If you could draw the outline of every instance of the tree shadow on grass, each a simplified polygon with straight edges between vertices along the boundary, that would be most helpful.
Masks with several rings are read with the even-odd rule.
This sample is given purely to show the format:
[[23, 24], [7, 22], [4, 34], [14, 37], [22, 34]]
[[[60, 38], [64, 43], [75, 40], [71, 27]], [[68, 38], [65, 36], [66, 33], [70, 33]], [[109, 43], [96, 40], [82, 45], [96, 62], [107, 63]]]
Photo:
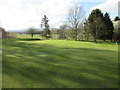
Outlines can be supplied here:
[[42, 39], [34, 38], [23, 38], [18, 40], [25, 41], [37, 41], [38, 39], [38, 41]]
[[[10, 43], [9, 42], [3, 43], [7, 48], [4, 47], [5, 51], [3, 53], [3, 87], [13, 88], [79, 88], [77, 87], [86, 88], [107, 88], [111, 87], [115, 88], [118, 86], [117, 83], [118, 80], [117, 75], [117, 66], [114, 66], [118, 63], [115, 61], [109, 62], [110, 57], [107, 61], [104, 57], [101, 57], [101, 55], [97, 55], [99, 60], [99, 62], [97, 62], [96, 58], [90, 55], [93, 55], [91, 54], [86, 56], [85, 52], [89, 53], [94, 52], [108, 53], [109, 54], [116, 53], [118, 52], [107, 50], [92, 49], [84, 48], [68, 48], [64, 50], [66, 48], [57, 47], [52, 45], [46, 44], [30, 44], [23, 42], [15, 42], [17, 41]], [[15, 47], [17, 48], [19, 49], [15, 49]], [[103, 62], [103, 60], [105, 61], [107, 62]], [[80, 54], [83, 53], [82, 55]]]
[[[87, 69], [85, 66], [83, 70], [83, 68], [78, 70], [71, 67], [72, 68], [70, 68], [63, 66], [57, 66], [50, 64], [48, 64], [40, 62], [35, 62], [36, 66], [29, 65], [28, 67], [25, 63], [18, 64], [13, 62], [14, 66], [11, 64], [4, 64], [4, 68], [5, 67], [3, 71], [5, 75], [9, 75], [10, 77], [8, 78], [14, 78], [15, 83], [17, 83], [21, 84], [22, 88], [40, 88], [63, 88], [79, 88], [77, 87], [86, 88], [96, 88], [94, 87], [100, 88], [117, 87], [117, 79], [113, 77], [108, 76], [103, 74], [103, 72], [100, 73], [99, 71], [91, 70], [90, 71], [89, 66]], [[13, 84], [12, 82], [11, 87], [16, 87], [18, 86], [14, 86], [14, 83]], [[39, 65], [42, 67], [37, 67], [37, 65]], [[4, 80], [4, 76], [3, 74], [3, 78]], [[2, 84], [5, 85], [5, 83]], [[7, 81], [10, 82], [12, 81]], [[3, 86], [6, 87], [8, 86]], [[48, 67], [49, 65], [49, 69]]]
[[112, 41], [113, 42], [109, 41], [101, 41], [103, 40], [95, 42], [93, 41], [88, 41], [82, 40], [84, 41], [80, 40], [82, 42], [90, 42], [96, 44], [105, 44], [116, 45], [116, 42]]

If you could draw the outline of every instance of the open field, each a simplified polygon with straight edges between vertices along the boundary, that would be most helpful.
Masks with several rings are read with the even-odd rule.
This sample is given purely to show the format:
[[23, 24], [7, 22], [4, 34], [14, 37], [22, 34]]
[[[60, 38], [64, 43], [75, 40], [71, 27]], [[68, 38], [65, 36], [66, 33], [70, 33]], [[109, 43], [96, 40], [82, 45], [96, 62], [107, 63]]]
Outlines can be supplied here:
[[114, 44], [101, 43], [83, 42], [77, 41], [57, 40], [43, 40], [21, 39], [16, 39], [12, 40], [8, 39], [4, 39], [6, 40], [3, 40], [3, 87], [6, 88], [58, 88], [88, 88], [113, 88], [118, 87], [118, 46]]

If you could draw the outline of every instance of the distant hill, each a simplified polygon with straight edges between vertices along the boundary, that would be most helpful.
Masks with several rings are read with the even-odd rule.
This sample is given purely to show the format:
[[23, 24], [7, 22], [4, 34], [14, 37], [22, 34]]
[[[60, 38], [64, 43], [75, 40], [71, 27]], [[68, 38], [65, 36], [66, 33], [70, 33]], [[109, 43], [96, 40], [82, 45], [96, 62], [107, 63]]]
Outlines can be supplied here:
[[[20, 32], [26, 32], [29, 28], [28, 29], [16, 30], [7, 30], [7, 32], [11, 32], [15, 33]], [[41, 29], [39, 28], [33, 28], [37, 31], [41, 31]]]

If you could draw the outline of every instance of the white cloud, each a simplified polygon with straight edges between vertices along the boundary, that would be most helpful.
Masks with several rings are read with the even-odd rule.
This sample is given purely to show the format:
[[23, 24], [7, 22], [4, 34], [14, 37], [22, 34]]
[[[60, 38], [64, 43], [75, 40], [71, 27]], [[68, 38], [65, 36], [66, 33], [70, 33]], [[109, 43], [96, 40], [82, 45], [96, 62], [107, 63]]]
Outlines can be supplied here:
[[83, 0], [85, 1], [81, 0], [0, 0], [1, 4], [0, 2], [0, 18], [1, 26], [5, 28], [7, 30], [16, 30], [28, 28], [31, 26], [33, 26], [37, 28], [41, 28], [40, 27], [41, 20], [44, 14], [48, 17], [50, 21], [49, 20], [50, 27], [59, 27], [62, 23], [63, 22], [65, 21], [65, 18], [67, 14], [69, 7], [71, 7], [71, 4], [72, 6], [74, 2], [91, 2], [95, 1], [96, 2], [101, 2], [106, 0]]
[[31, 26], [32, 25], [38, 28], [40, 28], [41, 19], [45, 13], [47, 15], [50, 21], [50, 23], [49, 21], [51, 27], [57, 27], [61, 24], [61, 20], [62, 22], [64, 18], [65, 20], [65, 15], [67, 14], [68, 8], [73, 4], [71, 3], [75, 0], [5, 0], [4, 3], [0, 4], [0, 18], [1, 24], [5, 29], [10, 30], [17, 30], [27, 28]]
[[96, 9], [96, 8], [100, 9], [105, 12], [110, 12], [114, 13], [118, 12], [118, 3], [120, 0], [107, 0], [107, 1], [99, 5], [97, 5], [91, 8], [91, 10]]
[[105, 2], [107, 0], [73, 0], [76, 2]]
[[16, 29], [18, 26], [18, 28], [22, 27], [23, 22], [22, 24], [23, 20], [25, 20], [25, 17], [23, 11], [21, 10], [22, 4], [22, 3], [18, 1], [20, 0], [12, 0], [14, 2], [10, 2], [12, 1], [10, 0], [7, 0], [5, 4], [1, 5], [0, 6], [0, 20], [3, 27], [7, 29]]

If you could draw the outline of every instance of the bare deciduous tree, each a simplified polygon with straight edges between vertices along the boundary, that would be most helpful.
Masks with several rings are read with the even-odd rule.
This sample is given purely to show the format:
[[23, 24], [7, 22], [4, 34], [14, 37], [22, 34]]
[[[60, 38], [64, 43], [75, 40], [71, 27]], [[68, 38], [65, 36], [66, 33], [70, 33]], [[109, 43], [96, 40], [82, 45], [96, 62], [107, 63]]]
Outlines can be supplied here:
[[69, 9], [68, 18], [67, 17], [68, 21], [68, 22], [70, 26], [72, 30], [73, 28], [74, 33], [73, 31], [74, 36], [74, 40], [77, 41], [78, 30], [79, 26], [83, 21], [84, 19], [84, 15], [85, 13], [82, 7], [77, 5], [75, 5]]

